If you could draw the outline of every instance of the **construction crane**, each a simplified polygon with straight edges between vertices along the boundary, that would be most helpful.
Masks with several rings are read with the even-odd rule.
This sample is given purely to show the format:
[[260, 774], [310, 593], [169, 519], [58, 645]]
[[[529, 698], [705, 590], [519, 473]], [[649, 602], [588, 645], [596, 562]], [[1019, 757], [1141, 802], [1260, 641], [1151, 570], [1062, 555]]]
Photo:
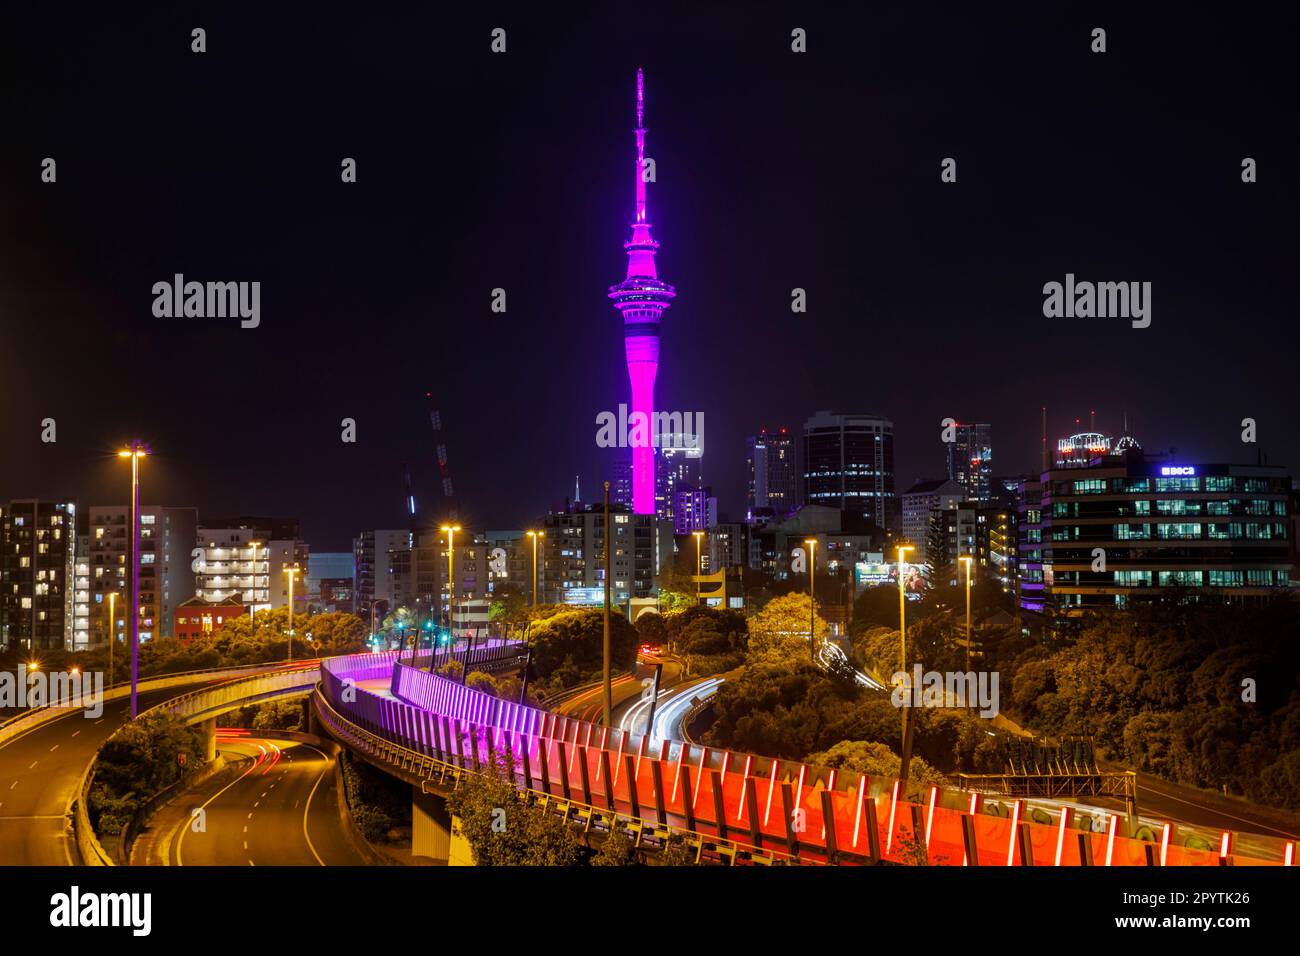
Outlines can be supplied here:
[[429, 399], [430, 413], [430, 421], [433, 433], [436, 453], [443, 491], [448, 511], [448, 519], [455, 521], [458, 517], [458, 510], [456, 506], [454, 490], [449, 468], [447, 452], [440, 413], [435, 403], [431, 392], [427, 392], [425, 397]]

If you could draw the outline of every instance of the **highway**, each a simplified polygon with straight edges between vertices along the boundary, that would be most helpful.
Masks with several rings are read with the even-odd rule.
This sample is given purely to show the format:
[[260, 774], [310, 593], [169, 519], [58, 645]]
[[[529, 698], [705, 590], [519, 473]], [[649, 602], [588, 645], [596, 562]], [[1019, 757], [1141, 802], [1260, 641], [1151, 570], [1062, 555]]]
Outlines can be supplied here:
[[[23, 734], [0, 746], [0, 859], [9, 865], [64, 866], [77, 862], [71, 834], [65, 832], [65, 814], [98, 747], [130, 717], [129, 696], [105, 702], [102, 717], [88, 720], [80, 709], [74, 709]], [[229, 680], [229, 676], [203, 678], [190, 685], [142, 692], [138, 695], [141, 711], [205, 684]]]
[[[105, 701], [101, 717], [88, 720], [81, 709], [72, 709], [0, 745], [0, 858], [6, 865], [65, 866], [79, 862], [71, 832], [65, 832], [65, 815], [97, 750], [116, 729], [129, 720], [130, 708], [129, 696]], [[230, 674], [199, 675], [185, 685], [138, 692], [140, 712], [187, 692], [233, 679]]]
[[[219, 750], [228, 760], [247, 765], [236, 778], [222, 773], [195, 792], [189, 792], [160, 810], [133, 849], [131, 865], [222, 866], [274, 865], [287, 866], [365, 865], [370, 862], [350, 841], [342, 821], [335, 778], [335, 762], [329, 753], [311, 744], [276, 737], [272, 731], [265, 737], [226, 732], [218, 736]], [[203, 808], [204, 830], [196, 832], [190, 827], [193, 808]]]

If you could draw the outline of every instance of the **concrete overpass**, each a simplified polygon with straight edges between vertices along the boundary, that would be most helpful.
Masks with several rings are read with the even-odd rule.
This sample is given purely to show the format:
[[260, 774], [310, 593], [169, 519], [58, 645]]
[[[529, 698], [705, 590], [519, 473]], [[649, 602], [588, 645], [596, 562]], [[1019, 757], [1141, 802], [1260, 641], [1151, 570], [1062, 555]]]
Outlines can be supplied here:
[[[332, 658], [321, 665], [321, 682], [311, 702], [324, 731], [375, 765], [412, 784], [416, 813], [416, 853], [451, 857], [449, 818], [440, 800], [465, 775], [504, 763], [522, 797], [592, 831], [623, 830], [639, 843], [657, 847], [673, 834], [684, 836], [700, 858], [737, 863], [938, 863], [964, 865], [1289, 865], [1294, 862], [1294, 841], [1229, 831], [1208, 832], [1168, 822], [1156, 828], [1116, 813], [1034, 805], [1032, 817], [1026, 802], [943, 788], [904, 792], [897, 781], [661, 739], [513, 704], [398, 662], [393, 653]], [[387, 694], [372, 688], [388, 674]]]

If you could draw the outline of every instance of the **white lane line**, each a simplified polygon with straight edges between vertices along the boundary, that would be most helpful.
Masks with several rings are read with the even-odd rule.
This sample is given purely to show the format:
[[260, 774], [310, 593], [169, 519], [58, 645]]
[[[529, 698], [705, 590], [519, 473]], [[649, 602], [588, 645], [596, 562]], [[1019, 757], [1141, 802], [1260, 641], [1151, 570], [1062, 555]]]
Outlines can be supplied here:
[[[257, 767], [255, 763], [201, 805], [200, 809], [204, 809], [216, 800], [223, 794], [242, 780]], [[177, 866], [183, 865], [182, 852], [184, 839], [191, 827], [182, 825], [175, 847]]]
[[[260, 799], [259, 801], [255, 801], [254, 806], [254, 808], [256, 808], [261, 805], [260, 804]], [[250, 812], [250, 816], [251, 818], [251, 814]]]
[[11, 785], [10, 790], [13, 790], [17, 785], [18, 781], [16, 780], [15, 779]]
[[80, 734], [80, 730], [76, 730], [70, 735], [74, 738]]
[[243, 828], [243, 832], [247, 833], [246, 832], [248, 831], [248, 827], [246, 824]]
[[308, 796], [303, 816], [303, 832], [309, 848], [321, 867], [327, 865], [317, 852], [311, 840], [308, 830], [308, 822], [312, 797], [327, 773], [333, 769], [328, 756], [316, 748], [305, 745], [320, 754], [324, 762], [324, 766]]
[[263, 791], [263, 792], [261, 795], [262, 798], [265, 798], [267, 796], [267, 792], [269, 791]]
[[55, 743], [50, 749], [50, 753], [58, 749], [59, 745], [59, 744]]
[[251, 812], [247, 815], [247, 819], [251, 819], [251, 818], [253, 815], [253, 813]]
[[95, 721], [95, 725], [97, 725], [103, 722], [105, 718], [101, 718]]

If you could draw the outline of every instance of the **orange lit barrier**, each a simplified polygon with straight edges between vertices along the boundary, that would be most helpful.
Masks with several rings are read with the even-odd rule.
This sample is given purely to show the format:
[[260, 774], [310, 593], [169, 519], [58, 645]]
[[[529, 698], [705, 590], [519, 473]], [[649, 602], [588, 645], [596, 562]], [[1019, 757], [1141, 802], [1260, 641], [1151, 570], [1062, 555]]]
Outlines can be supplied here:
[[[1071, 818], [1070, 811], [939, 788], [902, 795], [896, 781], [653, 738], [514, 704], [395, 662], [392, 669], [393, 700], [356, 688], [344, 695], [345, 677], [353, 677], [349, 657], [323, 661], [321, 691], [327, 702], [349, 721], [409, 752], [410, 759], [476, 772], [509, 750], [519, 787], [629, 815], [649, 823], [730, 840], [758, 852], [776, 848], [800, 860], [845, 863], [893, 862], [971, 865], [970, 845], [975, 865], [1172, 865], [1218, 865], [1220, 835], [1167, 826], [1157, 831], [1098, 810]], [[1240, 865], [1280, 865], [1294, 858], [1294, 843], [1251, 835], [1252, 847], [1265, 846], [1267, 853], [1227, 852], [1221, 859]], [[356, 664], [370, 673], [379, 655], [359, 655]]]

